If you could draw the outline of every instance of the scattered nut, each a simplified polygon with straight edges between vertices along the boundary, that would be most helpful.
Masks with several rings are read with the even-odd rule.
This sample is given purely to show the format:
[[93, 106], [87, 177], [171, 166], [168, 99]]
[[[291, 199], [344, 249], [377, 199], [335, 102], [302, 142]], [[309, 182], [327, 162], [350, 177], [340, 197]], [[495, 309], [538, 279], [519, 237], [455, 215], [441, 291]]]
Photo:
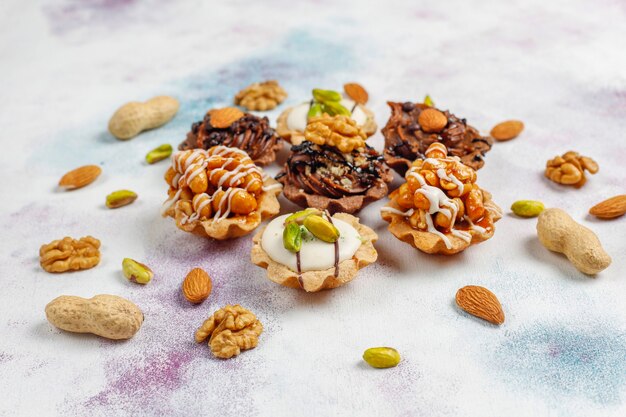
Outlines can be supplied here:
[[128, 258], [124, 258], [122, 264], [122, 268], [124, 276], [130, 281], [141, 284], [146, 284], [150, 282], [154, 275], [152, 270], [147, 266], [132, 259]]
[[586, 182], [586, 178], [584, 172], [586, 170], [593, 174], [597, 173], [599, 168], [596, 162], [591, 158], [582, 156], [575, 151], [569, 151], [562, 155], [549, 160], [546, 164], [545, 176], [554, 182], [565, 185], [572, 185], [577, 188], [582, 187]]
[[457, 291], [456, 296], [456, 302], [459, 307], [468, 313], [477, 317], [498, 325], [502, 324], [505, 319], [504, 313], [501, 305], [495, 294], [483, 287], [479, 286], [465, 286]]
[[368, 102], [369, 96], [367, 91], [360, 84], [356, 83], [348, 83], [344, 85], [344, 90], [347, 96], [351, 98], [355, 102], [359, 104], [364, 105]]
[[128, 190], [118, 190], [107, 195], [105, 203], [107, 207], [112, 209], [117, 208], [128, 205], [134, 202], [137, 198], [137, 194], [132, 191]]
[[580, 272], [590, 275], [596, 274], [607, 268], [611, 262], [610, 256], [604, 251], [598, 238], [591, 230], [577, 223], [563, 210], [556, 208], [550, 208], [542, 212], [539, 216], [537, 224], [537, 231], [540, 242], [549, 250], [564, 254]]
[[176, 114], [179, 108], [179, 102], [175, 98], [167, 96], [157, 96], [143, 103], [139, 102], [129, 102], [118, 109], [110, 119], [108, 127], [111, 134], [121, 140], [125, 140], [133, 138], [143, 131], [159, 127], [170, 121]]
[[100, 244], [99, 240], [91, 236], [87, 236], [76, 240], [70, 237], [65, 237], [60, 240], [55, 240], [50, 243], [41, 246], [40, 251], [40, 264], [42, 268], [48, 272], [55, 273], [65, 272], [71, 270], [78, 270], [89, 269], [97, 265], [100, 260], [100, 254], [99, 250]]
[[87, 165], [75, 169], [63, 175], [59, 182], [59, 186], [67, 190], [71, 190], [83, 187], [95, 181], [101, 173], [102, 171], [100, 167], [95, 165]]
[[240, 91], [239, 91], [235, 97], [234, 103], [244, 107], [249, 110], [260, 111], [272, 110], [279, 104], [285, 100], [287, 96], [287, 92], [280, 86], [276, 80], [272, 80], [259, 83], [254, 83]]
[[232, 107], [227, 107], [219, 109], [214, 109], [209, 111], [210, 118], [210, 122], [211, 126], [219, 129], [223, 128], [227, 128], [231, 126], [234, 122], [242, 118], [245, 114], [240, 110], [236, 108]]
[[193, 268], [187, 275], [182, 285], [182, 291], [185, 298], [190, 302], [196, 304], [203, 302], [210, 294], [212, 289], [212, 283], [208, 274], [200, 268]]
[[490, 134], [493, 138], [499, 141], [507, 141], [515, 138], [523, 131], [524, 127], [523, 122], [516, 120], [509, 120], [500, 123], [493, 127]]
[[153, 164], [160, 161], [165, 159], [171, 156], [173, 149], [170, 144], [164, 144], [148, 152], [145, 158], [148, 164]]
[[423, 110], [418, 117], [418, 122], [424, 132], [431, 133], [437, 133], [445, 128], [448, 122], [446, 117], [443, 113], [436, 109], [432, 108], [428, 108]]
[[545, 209], [544, 205], [540, 201], [528, 200], [520, 200], [512, 203], [511, 209], [516, 216], [525, 217], [536, 217]]
[[215, 312], [210, 318], [205, 321], [195, 334], [195, 342], [200, 343], [209, 338], [208, 344], [213, 354], [217, 357], [227, 359], [240, 354], [241, 350], [251, 349], [257, 346], [259, 336], [263, 330], [263, 326], [253, 313], [239, 305], [228, 305], [223, 308]]
[[46, 317], [51, 324], [63, 330], [78, 333], [90, 333], [110, 339], [118, 340], [132, 338], [142, 325], [144, 317], [142, 312], [134, 303], [121, 297], [113, 295], [97, 295], [90, 299], [74, 296], [61, 296], [51, 301], [45, 308]]
[[395, 349], [390, 347], [376, 347], [367, 349], [364, 353], [363, 356], [364, 361], [374, 368], [389, 368], [397, 366], [400, 363], [401, 359], [399, 352]]
[[595, 216], [601, 219], [613, 219], [621, 216], [626, 214], [626, 194], [622, 195], [619, 195], [608, 199], [592, 207], [589, 211], [590, 214]]
[[352, 152], [353, 150], [364, 146], [367, 136], [363, 130], [354, 120], [347, 116], [338, 115], [336, 116], [330, 116], [324, 115], [324, 116], [312, 118], [307, 125], [304, 133], [305, 139], [318, 145], [325, 145], [337, 147], [341, 152], [346, 153]]

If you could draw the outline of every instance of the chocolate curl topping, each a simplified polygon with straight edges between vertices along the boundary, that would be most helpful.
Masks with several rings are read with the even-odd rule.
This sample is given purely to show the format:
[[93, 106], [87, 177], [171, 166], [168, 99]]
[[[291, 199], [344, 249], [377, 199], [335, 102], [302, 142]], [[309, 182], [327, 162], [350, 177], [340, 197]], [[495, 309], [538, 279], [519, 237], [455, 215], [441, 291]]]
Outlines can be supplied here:
[[279, 176], [287, 176], [286, 181], [310, 194], [320, 195], [332, 198], [365, 194], [381, 177], [384, 169], [382, 162], [383, 158], [372, 148], [367, 145], [348, 154], [343, 154], [334, 147], [317, 145], [307, 140], [301, 144], [292, 147], [290, 156], [287, 161], [285, 170]]
[[482, 137], [476, 129], [466, 123], [466, 119], [460, 119], [448, 111], [442, 111], [448, 120], [447, 126], [439, 133], [427, 133], [422, 130], [417, 121], [421, 112], [429, 106], [423, 104], [407, 102], [403, 103], [388, 102], [392, 112], [391, 116], [382, 132], [385, 137], [385, 148], [384, 152], [386, 163], [403, 175], [413, 161], [419, 158], [424, 159], [426, 150], [433, 142], [441, 142], [447, 147], [450, 156], [459, 156], [463, 163], [475, 169], [482, 167], [484, 163], [483, 157], [491, 148], [493, 141], [490, 137]]
[[268, 117], [261, 118], [251, 114], [247, 114], [226, 128], [216, 128], [211, 125], [211, 116], [207, 112], [203, 121], [194, 123], [184, 142], [179, 145], [180, 150], [196, 148], [208, 149], [214, 146], [221, 145], [238, 148], [244, 150], [255, 162], [273, 152], [277, 146], [279, 139], [274, 129], [270, 127]]

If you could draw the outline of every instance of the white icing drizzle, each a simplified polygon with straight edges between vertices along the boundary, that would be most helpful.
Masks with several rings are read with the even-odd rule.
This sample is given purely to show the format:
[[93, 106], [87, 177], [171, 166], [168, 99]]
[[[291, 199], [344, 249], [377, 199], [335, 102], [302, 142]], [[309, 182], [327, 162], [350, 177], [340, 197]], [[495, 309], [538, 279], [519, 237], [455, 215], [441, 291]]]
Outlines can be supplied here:
[[414, 213], [414, 209], [410, 209], [404, 212], [400, 210], [396, 209], [392, 207], [385, 206], [380, 209], [381, 212], [388, 212], [399, 215], [407, 217], [409, 217]]
[[464, 216], [464, 220], [467, 221], [470, 226], [471, 229], [479, 233], [485, 233], [486, 231], [486, 229], [480, 226], [474, 224], [471, 219], [467, 216]]

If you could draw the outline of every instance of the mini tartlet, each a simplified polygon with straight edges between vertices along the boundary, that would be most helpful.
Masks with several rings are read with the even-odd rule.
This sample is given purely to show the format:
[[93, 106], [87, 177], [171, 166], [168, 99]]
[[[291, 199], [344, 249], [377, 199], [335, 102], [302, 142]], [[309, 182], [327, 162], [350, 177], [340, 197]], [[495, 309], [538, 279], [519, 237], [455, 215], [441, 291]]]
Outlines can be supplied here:
[[172, 164], [165, 174], [165, 181], [169, 184], [168, 198], [163, 205], [162, 215], [171, 217], [175, 219], [177, 227], [184, 231], [219, 240], [223, 240], [242, 236], [250, 233], [265, 219], [278, 214], [280, 208], [277, 196], [281, 191], [281, 185], [263, 172], [243, 150], [223, 146], [215, 146], [207, 150], [199, 149], [176, 152], [172, 157]]
[[312, 292], [339, 287], [353, 280], [360, 269], [376, 261], [378, 255], [373, 245], [378, 236], [372, 229], [360, 223], [358, 218], [346, 213], [338, 213], [332, 216], [315, 209], [308, 209], [301, 212], [280, 216], [274, 219], [254, 236], [251, 257], [252, 263], [267, 269], [267, 275], [270, 280], [281, 285], [293, 288], [300, 288], [308, 292]]
[[314, 89], [312, 99], [295, 106], [288, 108], [280, 114], [277, 120], [277, 125], [276, 130], [279, 136], [294, 145], [298, 145], [305, 140], [304, 133], [306, 126], [311, 118], [320, 116], [327, 113], [329, 116], [340, 115], [344, 115], [350, 117], [363, 131], [368, 137], [373, 135], [377, 129], [377, 125], [372, 111], [365, 107], [364, 103], [358, 103], [349, 97], [344, 97], [338, 92], [330, 90], [324, 90]]
[[275, 178], [284, 185], [284, 194], [287, 199], [303, 207], [310, 207], [327, 210], [332, 214], [337, 212], [354, 213], [366, 205], [387, 195], [388, 191], [388, 184], [393, 178], [389, 169], [384, 166], [382, 155], [364, 142], [367, 137], [363, 131], [353, 120], [346, 116], [331, 116], [324, 115], [310, 120], [304, 132], [305, 140], [301, 144], [293, 146], [283, 169]]
[[384, 156], [386, 164], [403, 176], [410, 167], [413, 161], [419, 158], [424, 158], [426, 149], [433, 143], [441, 143], [447, 147], [449, 155], [459, 157], [464, 164], [476, 170], [483, 166], [485, 153], [491, 149], [493, 142], [491, 137], [481, 136], [477, 129], [467, 124], [466, 119], [461, 119], [446, 110], [439, 110], [427, 104], [407, 102], [403, 103], [395, 102], [387, 102], [391, 109], [391, 115], [386, 125], [382, 130], [385, 140]]
[[476, 184], [476, 172], [471, 168], [461, 163], [458, 157], [448, 157], [446, 147], [440, 143], [432, 143], [426, 151], [426, 158], [416, 160], [406, 174], [406, 183], [390, 194], [390, 203], [381, 209], [382, 218], [391, 224], [387, 227], [391, 233], [399, 239], [426, 253], [451, 255], [463, 251], [471, 245], [484, 241], [492, 237], [495, 230], [494, 223], [502, 217], [501, 209], [492, 201], [491, 195]]
[[238, 148], [246, 152], [257, 165], [268, 165], [276, 159], [276, 152], [282, 149], [283, 143], [270, 124], [267, 117], [259, 117], [232, 107], [227, 107], [220, 109], [214, 109], [207, 112], [203, 120], [192, 124], [191, 131], [187, 133], [186, 140], [179, 145], [179, 150], [198, 149], [206, 149], [220, 145]]

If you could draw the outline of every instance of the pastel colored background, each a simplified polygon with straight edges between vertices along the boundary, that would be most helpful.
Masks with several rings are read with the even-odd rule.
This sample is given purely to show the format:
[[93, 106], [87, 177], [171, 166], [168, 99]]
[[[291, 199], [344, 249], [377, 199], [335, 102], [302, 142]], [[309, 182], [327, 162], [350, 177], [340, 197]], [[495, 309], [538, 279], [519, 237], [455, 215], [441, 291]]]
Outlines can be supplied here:
[[[626, 2], [618, 0], [584, 1], [351, 1], [195, 1], [71, 0], [32, 2], [6, 0], [0, 3], [0, 131], [2, 136], [0, 238], [0, 416], [61, 415], [65, 416], [190, 415], [241, 416], [626, 416], [626, 219], [599, 221], [585, 214], [591, 205], [626, 190]], [[344, 82], [357, 81], [367, 87], [379, 127], [389, 118], [386, 100], [421, 100], [428, 92], [438, 105], [464, 117], [484, 133], [504, 118], [524, 120], [527, 129], [517, 140], [495, 144], [477, 178], [506, 212], [492, 239], [450, 258], [424, 255], [391, 237], [378, 213], [383, 201], [362, 210], [361, 220], [379, 232], [379, 262], [365, 269], [350, 286], [311, 295], [272, 284], [249, 260], [250, 238], [216, 243], [186, 234], [158, 214], [166, 195], [165, 162], [149, 166], [142, 161], [146, 152], [161, 143], [177, 144], [210, 107], [228, 105], [239, 88], [264, 79], [278, 79], [290, 94], [285, 104], [268, 114], [272, 121], [285, 108], [308, 98], [312, 87], [340, 89]], [[507, 213], [512, 202], [526, 197], [568, 210], [577, 221], [595, 230], [614, 262], [594, 280], [579, 273], [563, 256], [545, 251], [536, 238], [535, 219], [522, 220]], [[103, 292], [133, 299], [145, 312], [145, 324], [134, 338], [124, 343], [62, 332], [45, 321], [44, 306], [61, 293], [90, 297]], [[208, 315], [227, 303], [240, 303], [255, 312], [266, 327], [257, 348], [228, 361], [214, 359], [206, 345], [195, 345], [192, 334]], [[106, 131], [108, 119], [121, 103], [162, 94], [177, 96], [183, 106], [170, 124], [123, 143]], [[102, 240], [102, 260], [100, 266], [84, 272], [50, 275], [38, 266], [39, 245], [67, 235], [78, 237], [89, 234]], [[557, 186], [542, 177], [545, 160], [572, 149], [594, 158], [602, 168], [581, 190]], [[507, 321], [498, 328], [459, 311], [453, 301], [457, 288], [470, 284], [484, 285], [496, 293], [504, 306]], [[192, 267], [206, 268], [215, 283], [211, 297], [201, 306], [190, 306], [180, 295], [181, 280]], [[101, 164], [105, 173], [91, 186], [74, 192], [59, 192], [55, 185], [65, 171], [87, 163]], [[364, 349], [382, 344], [397, 348], [404, 359], [396, 369], [374, 370], [360, 360]], [[155, 270], [155, 280], [145, 287], [127, 282], [119, 270], [124, 256], [142, 260]], [[114, 211], [104, 208], [104, 195], [119, 188], [133, 188], [140, 196], [133, 205]], [[381, 151], [383, 140], [379, 132], [369, 141]], [[284, 211], [294, 208], [283, 199]]]

